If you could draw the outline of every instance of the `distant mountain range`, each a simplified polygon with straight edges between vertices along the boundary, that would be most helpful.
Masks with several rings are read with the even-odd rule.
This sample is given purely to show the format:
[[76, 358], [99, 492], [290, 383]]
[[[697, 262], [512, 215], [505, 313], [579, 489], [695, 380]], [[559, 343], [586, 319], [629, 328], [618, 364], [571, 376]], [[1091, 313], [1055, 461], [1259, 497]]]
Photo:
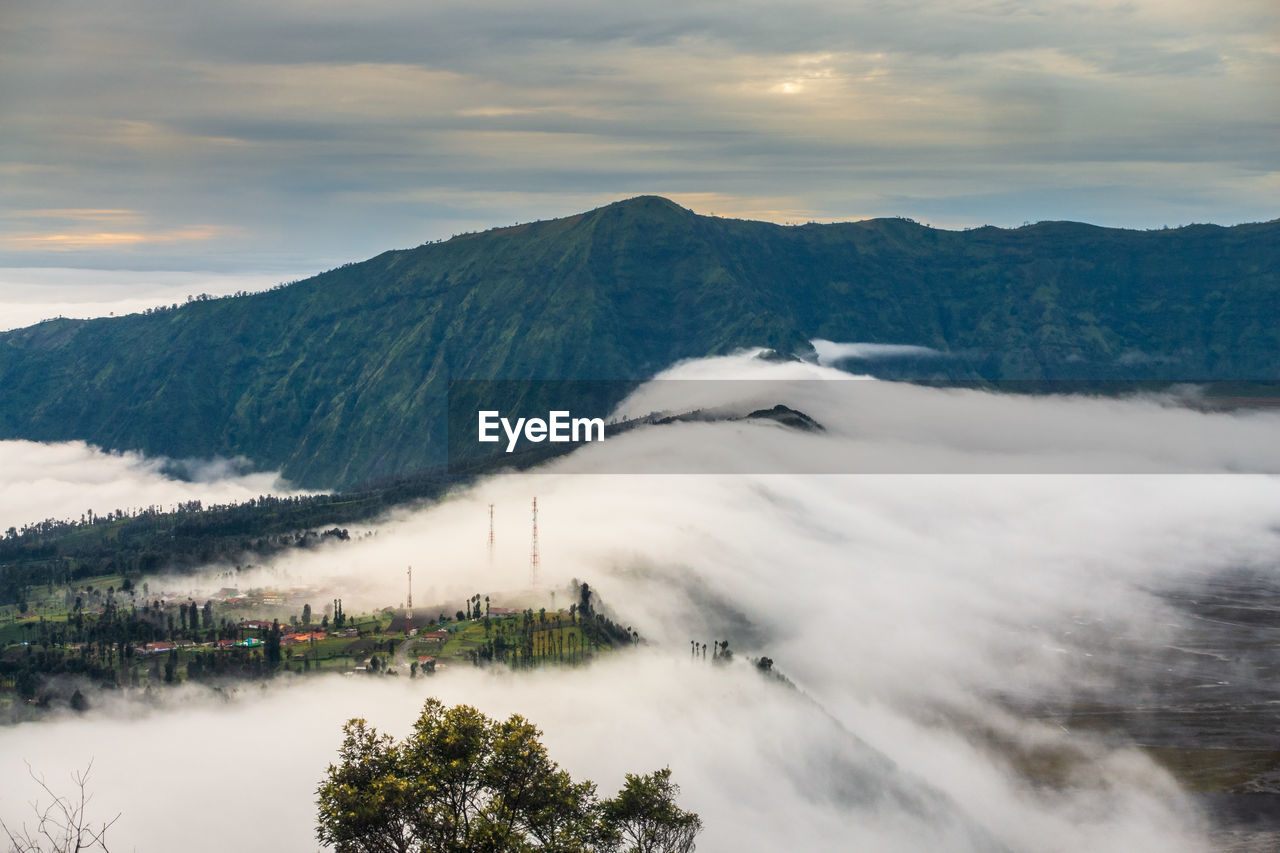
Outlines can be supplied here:
[[949, 357], [881, 362], [883, 370], [923, 379], [1280, 379], [1280, 221], [1223, 228], [1206, 224], [1144, 233], [1056, 221], [1015, 229], [936, 230], [902, 219], [796, 226], [698, 216], [661, 197], [639, 197], [568, 218], [497, 229], [376, 256], [267, 293], [190, 302], [176, 309], [97, 320], [55, 320], [0, 335], [0, 437], [45, 440], [82, 439], [103, 447], [178, 457], [244, 456], [307, 487], [340, 487], [421, 470], [442, 460], [448, 379], [642, 379], [680, 359], [760, 345], [802, 356], [811, 353], [810, 339], [912, 345], [941, 350]]

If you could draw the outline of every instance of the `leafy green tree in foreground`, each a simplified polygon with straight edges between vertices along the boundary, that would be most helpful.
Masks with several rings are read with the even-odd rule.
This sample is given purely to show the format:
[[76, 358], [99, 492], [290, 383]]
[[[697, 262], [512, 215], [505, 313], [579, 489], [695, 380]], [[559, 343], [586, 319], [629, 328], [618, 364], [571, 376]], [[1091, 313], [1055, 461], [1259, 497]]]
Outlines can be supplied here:
[[601, 804], [605, 822], [621, 835], [621, 849], [643, 853], [655, 853], [669, 851], [685, 853], [694, 849], [694, 838], [702, 826], [697, 814], [682, 811], [674, 804], [679, 788], [671, 781], [671, 769], [666, 768], [644, 776], [627, 773], [625, 786], [615, 798]]
[[541, 731], [518, 714], [501, 723], [466, 705], [447, 708], [435, 698], [428, 700], [409, 737], [402, 742], [378, 732], [361, 719], [348, 721], [337, 765], [331, 765], [318, 791], [318, 839], [341, 853], [459, 853], [463, 851], [575, 853], [691, 853], [702, 824], [697, 815], [680, 809], [675, 802], [679, 787], [671, 782], [669, 768], [642, 776], [628, 774], [624, 789], [613, 799], [598, 801], [593, 782], [575, 782], [550, 759], [539, 739]]

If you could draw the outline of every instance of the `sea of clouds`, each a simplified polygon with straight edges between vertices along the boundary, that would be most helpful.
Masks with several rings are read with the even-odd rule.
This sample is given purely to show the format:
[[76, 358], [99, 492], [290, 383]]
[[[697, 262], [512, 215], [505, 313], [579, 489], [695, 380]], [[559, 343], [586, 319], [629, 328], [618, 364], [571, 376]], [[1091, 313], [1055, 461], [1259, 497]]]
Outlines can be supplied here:
[[53, 318], [91, 318], [132, 314], [159, 307], [185, 303], [189, 298], [203, 294], [225, 296], [240, 292], [257, 292], [301, 277], [291, 273], [236, 273], [136, 270], [114, 270], [50, 267], [0, 267], [0, 331], [28, 326]]
[[[644, 635], [644, 645], [586, 668], [519, 673], [454, 667], [428, 679], [334, 676], [288, 679], [218, 691], [186, 686], [147, 698], [98, 696], [93, 710], [0, 729], [0, 818], [21, 818], [35, 793], [23, 761], [65, 789], [71, 771], [93, 760], [94, 812], [121, 816], [112, 833], [121, 849], [314, 849], [314, 791], [352, 715], [403, 736], [426, 695], [473, 704], [493, 716], [522, 713], [542, 728], [551, 754], [574, 774], [614, 791], [626, 772], [672, 766], [685, 806], [701, 813], [703, 850], [1196, 850], [1209, 848], [1205, 816], [1172, 779], [1131, 745], [1029, 718], [1015, 708], [1135, 687], [1142, 676], [1125, 670], [1127, 643], [1177, 643], [1186, 621], [1160, 591], [1227, 570], [1273, 571], [1280, 542], [1280, 480], [1274, 478], [1280, 418], [1199, 411], [1153, 399], [1021, 398], [890, 385], [882, 405], [867, 407], [794, 380], [844, 377], [818, 365], [768, 363], [747, 353], [678, 365], [660, 379], [786, 380], [796, 397], [780, 401], [811, 414], [827, 429], [809, 434], [768, 422], [687, 423], [637, 429], [530, 472], [492, 476], [429, 506], [399, 509], [350, 542], [286, 554], [239, 578], [240, 585], [307, 584], [335, 591], [349, 612], [403, 602], [405, 566], [414, 565], [415, 600], [453, 605], [474, 593], [491, 595], [495, 605], [567, 605], [571, 579], [588, 579], [619, 620]], [[44, 500], [77, 514], [89, 495], [144, 465], [90, 452], [48, 480]], [[642, 387], [618, 414], [682, 408], [678, 382]], [[895, 453], [887, 473], [821, 473], [823, 458], [870, 458]], [[1067, 774], [1055, 784], [1036, 784], [1019, 770], [1026, 755], [1055, 755]], [[724, 640], [738, 652], [734, 666], [690, 660], [690, 641]], [[226, 584], [223, 566], [207, 575], [153, 582], [198, 597]], [[529, 592], [530, 501], [537, 495], [541, 547], [539, 589]], [[773, 461], [749, 474], [705, 473], [732, 457]], [[756, 674], [745, 658], [770, 656], [795, 688]], [[5, 487], [37, 480], [34, 468], [17, 477], [5, 466]], [[495, 507], [496, 547], [487, 550], [489, 504]], [[588, 473], [593, 470], [642, 471], [650, 459], [667, 473]], [[696, 394], [733, 383], [683, 385]]]
[[80, 441], [45, 443], [18, 440], [1, 440], [0, 449], [0, 530], [48, 520], [77, 519], [91, 511], [100, 517], [117, 510], [128, 512], [153, 506], [168, 509], [179, 503], [198, 500], [206, 505], [245, 501], [267, 494], [292, 494], [297, 492], [275, 472], [253, 472], [243, 460], [214, 459], [173, 461], [129, 452], [106, 452]]

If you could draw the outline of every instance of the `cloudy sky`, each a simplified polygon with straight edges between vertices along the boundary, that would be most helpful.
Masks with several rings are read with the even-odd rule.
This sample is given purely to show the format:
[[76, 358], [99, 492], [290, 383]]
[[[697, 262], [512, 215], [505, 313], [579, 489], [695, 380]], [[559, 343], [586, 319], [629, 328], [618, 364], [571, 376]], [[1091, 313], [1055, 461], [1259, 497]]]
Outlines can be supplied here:
[[642, 192], [664, 194], [699, 212], [790, 222], [900, 215], [947, 227], [1067, 218], [1131, 227], [1274, 219], [1280, 174], [1280, 13], [1272, 0], [1157, 0], [848, 2], [844, 0], [606, 3], [587, 0], [347, 3], [293, 0], [272, 3], [123, 0], [116, 3], [0, 1], [0, 266], [305, 273], [466, 230], [568, 214]]

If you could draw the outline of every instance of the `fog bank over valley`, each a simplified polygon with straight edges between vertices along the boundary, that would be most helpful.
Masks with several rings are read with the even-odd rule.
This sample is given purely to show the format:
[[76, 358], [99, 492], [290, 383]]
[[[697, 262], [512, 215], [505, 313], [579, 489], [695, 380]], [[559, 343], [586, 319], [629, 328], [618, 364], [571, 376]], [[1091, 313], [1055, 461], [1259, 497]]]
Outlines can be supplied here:
[[[473, 704], [494, 717], [519, 712], [543, 728], [549, 753], [573, 774], [615, 791], [625, 772], [672, 767], [683, 803], [705, 821], [698, 849], [1197, 850], [1210, 847], [1205, 810], [1123, 730], [1092, 730], [1064, 717], [1065, 709], [1154, 701], [1177, 679], [1212, 674], [1198, 694], [1208, 703], [1227, 689], [1270, 690], [1250, 657], [1206, 646], [1204, 621], [1181, 604], [1187, 592], [1242, 573], [1273, 583], [1280, 549], [1280, 481], [1264, 472], [1277, 470], [1276, 417], [1196, 412], [1163, 401], [1014, 397], [862, 382], [880, 388], [887, 405], [860, 408], [810, 382], [784, 403], [813, 416], [825, 429], [809, 433], [770, 422], [685, 423], [640, 428], [531, 471], [489, 477], [432, 505], [402, 508], [342, 541], [286, 552], [256, 567], [210, 566], [204, 575], [151, 577], [151, 590], [200, 600], [224, 587], [300, 586], [317, 589], [316, 608], [339, 596], [348, 612], [403, 604], [406, 566], [414, 566], [414, 606], [455, 608], [476, 592], [505, 607], [567, 607], [573, 580], [588, 580], [618, 623], [636, 628], [644, 642], [583, 668], [527, 672], [452, 666], [430, 677], [292, 676], [217, 691], [193, 684], [149, 693], [94, 694], [92, 709], [0, 729], [0, 818], [20, 818], [34, 792], [23, 761], [57, 784], [93, 758], [93, 810], [100, 816], [123, 813], [112, 835], [123, 849], [313, 849], [315, 787], [341, 741], [341, 722], [358, 715], [401, 737], [428, 695]], [[5, 444], [3, 516], [26, 512], [28, 491], [55, 517], [146, 489], [226, 500], [269, 487], [256, 474], [195, 484], [167, 480], [152, 461], [67, 446]], [[743, 354], [680, 365], [659, 378], [790, 380], [845, 376], [815, 364], [773, 364]], [[766, 474], [588, 474], [594, 468], [637, 471], [659, 457], [678, 460], [770, 459]], [[929, 459], [909, 474], [821, 474], [823, 458]], [[618, 412], [729, 404], [734, 400], [672, 400], [681, 382], [642, 387]], [[691, 657], [690, 643], [724, 640], [737, 654], [727, 667]], [[539, 587], [530, 591], [530, 501], [536, 494], [541, 550]], [[1069, 470], [1083, 457], [1094, 473], [1032, 476], [978, 471]], [[764, 654], [792, 685], [760, 674], [747, 660]], [[495, 511], [495, 545], [487, 549], [490, 504]], [[1096, 473], [1172, 469], [1198, 474]], [[733, 385], [689, 382], [690, 393]], [[1016, 455], [1013, 469], [987, 462]], [[198, 829], [215, 818], [219, 833]]]
[[97, 515], [157, 505], [167, 509], [178, 503], [200, 501], [206, 504], [244, 502], [265, 494], [299, 494], [272, 472], [253, 472], [246, 460], [171, 460], [152, 458], [134, 452], [110, 453], [78, 441], [50, 443], [0, 439], [0, 474], [4, 487], [0, 494], [0, 530], [50, 519], [73, 519], [91, 510]]
[[62, 267], [0, 267], [0, 331], [28, 326], [56, 317], [85, 318], [119, 316], [182, 303], [200, 295], [221, 296], [261, 291], [303, 277], [295, 273], [242, 273], [69, 268]]

